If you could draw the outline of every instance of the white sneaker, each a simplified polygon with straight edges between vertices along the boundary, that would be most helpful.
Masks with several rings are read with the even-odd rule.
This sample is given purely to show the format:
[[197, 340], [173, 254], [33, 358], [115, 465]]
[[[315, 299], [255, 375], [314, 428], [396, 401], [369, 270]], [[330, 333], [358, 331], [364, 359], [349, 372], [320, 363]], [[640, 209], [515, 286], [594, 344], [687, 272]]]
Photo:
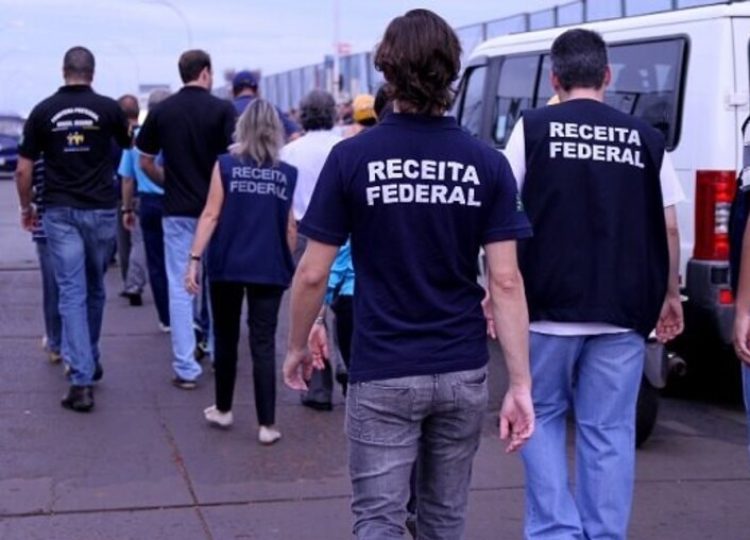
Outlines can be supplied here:
[[223, 428], [229, 428], [233, 423], [233, 415], [231, 411], [224, 413], [218, 410], [214, 404], [204, 410], [204, 418], [211, 424]]
[[281, 432], [273, 426], [260, 426], [258, 436], [258, 440], [261, 444], [266, 445], [271, 445], [278, 441], [281, 437]]
[[170, 326], [164, 325], [163, 323], [159, 322], [158, 324], [159, 330], [163, 333], [169, 333], [172, 331], [171, 330]]

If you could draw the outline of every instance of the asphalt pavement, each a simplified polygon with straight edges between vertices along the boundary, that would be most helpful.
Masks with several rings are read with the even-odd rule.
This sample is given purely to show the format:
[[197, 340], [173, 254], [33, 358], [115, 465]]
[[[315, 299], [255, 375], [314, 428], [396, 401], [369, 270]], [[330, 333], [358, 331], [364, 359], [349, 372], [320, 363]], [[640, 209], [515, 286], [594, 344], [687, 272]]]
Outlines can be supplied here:
[[[108, 300], [101, 343], [104, 379], [96, 388], [96, 409], [90, 414], [78, 414], [62, 409], [58, 403], [67, 386], [60, 367], [48, 364], [39, 344], [43, 333], [40, 280], [31, 239], [17, 226], [17, 200], [12, 182], [0, 182], [0, 353], [0, 540], [105, 540], [351, 539], [346, 443], [343, 431], [343, 402], [339, 395], [333, 412], [316, 412], [300, 407], [297, 394], [279, 385], [277, 417], [284, 438], [271, 448], [257, 444], [249, 353], [243, 340], [233, 428], [224, 432], [205, 425], [201, 410], [214, 402], [210, 371], [203, 376], [199, 389], [188, 393], [170, 386], [170, 337], [159, 332], [153, 303], [147, 293], [144, 307], [131, 307], [119, 296], [119, 272], [107, 273]], [[662, 399], [659, 420], [652, 437], [639, 452], [631, 539], [750, 540], [750, 473], [744, 415], [736, 406]], [[495, 416], [505, 379], [498, 351], [494, 347], [491, 367], [492, 397], [474, 470], [467, 533], [468, 540], [516, 539], [522, 537], [523, 471], [518, 457], [505, 455], [497, 437]], [[288, 313], [284, 304], [277, 340], [277, 366], [282, 365]]]

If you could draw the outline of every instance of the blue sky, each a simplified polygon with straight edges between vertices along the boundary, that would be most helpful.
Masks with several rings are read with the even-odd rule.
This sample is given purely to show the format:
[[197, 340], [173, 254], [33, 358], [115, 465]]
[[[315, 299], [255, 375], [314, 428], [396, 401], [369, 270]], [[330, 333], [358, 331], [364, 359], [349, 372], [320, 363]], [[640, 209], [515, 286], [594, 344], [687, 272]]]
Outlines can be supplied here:
[[[79, 44], [89, 47], [96, 54], [97, 66], [94, 85], [98, 92], [113, 96], [136, 91], [139, 83], [170, 83], [174, 89], [180, 85], [176, 65], [179, 53], [188, 48], [189, 36], [193, 47], [203, 48], [211, 53], [217, 75], [227, 68], [258, 68], [271, 73], [318, 62], [333, 49], [334, 0], [153, 0], [0, 0], [0, 110], [27, 113], [34, 105], [60, 85], [62, 56], [68, 47]], [[455, 27], [566, 2], [558, 0], [439, 0], [416, 2], [409, 0], [340, 0], [340, 40], [352, 44], [353, 53], [371, 49], [378, 40], [389, 20], [411, 8], [426, 7], [440, 14]]]

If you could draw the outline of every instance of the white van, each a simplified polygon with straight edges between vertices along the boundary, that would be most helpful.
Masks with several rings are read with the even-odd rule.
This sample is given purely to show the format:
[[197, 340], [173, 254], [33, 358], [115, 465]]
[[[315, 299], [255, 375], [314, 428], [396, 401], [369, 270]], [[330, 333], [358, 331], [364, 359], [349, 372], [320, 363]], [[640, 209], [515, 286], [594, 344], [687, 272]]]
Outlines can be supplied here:
[[[600, 32], [608, 45], [613, 77], [605, 102], [623, 111], [640, 117], [664, 133], [668, 149], [688, 199], [678, 206], [681, 241], [681, 277], [685, 295], [686, 329], [680, 353], [689, 363], [717, 361], [732, 339], [733, 299], [729, 283], [728, 244], [729, 210], [742, 157], [741, 126], [748, 115], [750, 47], [750, 3], [718, 5], [576, 25]], [[544, 106], [552, 95], [549, 79], [549, 47], [564, 27], [493, 38], [478, 46], [469, 57], [454, 112], [463, 128], [502, 150], [522, 110]]]

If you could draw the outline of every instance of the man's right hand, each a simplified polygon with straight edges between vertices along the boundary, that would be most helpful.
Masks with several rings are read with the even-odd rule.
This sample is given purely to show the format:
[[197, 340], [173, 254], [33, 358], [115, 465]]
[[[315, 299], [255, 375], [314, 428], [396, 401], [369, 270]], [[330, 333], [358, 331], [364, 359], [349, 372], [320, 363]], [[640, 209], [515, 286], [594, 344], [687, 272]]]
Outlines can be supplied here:
[[308, 391], [307, 383], [313, 374], [314, 364], [312, 357], [303, 350], [296, 350], [289, 349], [282, 368], [283, 380], [288, 387], [294, 390]]
[[26, 231], [31, 232], [38, 226], [38, 216], [35, 207], [32, 205], [26, 209], [21, 212], [21, 217], [20, 219], [22, 228]]
[[500, 412], [500, 439], [509, 441], [505, 451], [510, 453], [519, 449], [529, 440], [533, 433], [535, 422], [535, 414], [530, 389], [526, 387], [515, 387], [511, 386], [505, 395]]
[[659, 342], [664, 343], [672, 340], [682, 333], [684, 325], [682, 302], [681, 296], [677, 293], [668, 293], [664, 301], [656, 327], [656, 335]]

